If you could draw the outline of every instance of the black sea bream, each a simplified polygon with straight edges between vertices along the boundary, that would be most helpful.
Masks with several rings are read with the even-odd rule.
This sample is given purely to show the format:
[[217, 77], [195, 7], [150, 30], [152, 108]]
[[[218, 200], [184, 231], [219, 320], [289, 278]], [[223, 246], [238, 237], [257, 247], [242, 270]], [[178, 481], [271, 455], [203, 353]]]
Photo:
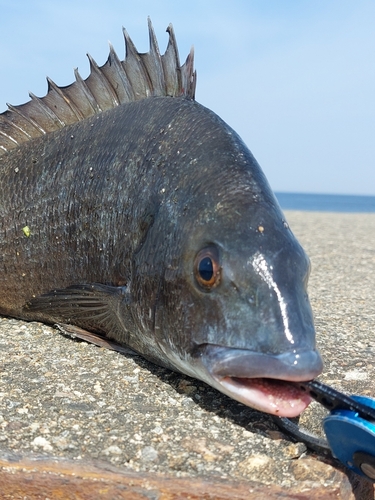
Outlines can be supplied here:
[[108, 60], [101, 68], [90, 58], [91, 74], [84, 81], [76, 70], [76, 82], [63, 88], [48, 80], [48, 94], [41, 99], [31, 94], [31, 102], [11, 107], [0, 115], [0, 314], [61, 325], [71, 330], [91, 332], [93, 339], [102, 337], [128, 347], [153, 362], [202, 380], [241, 403], [280, 416], [296, 416], [309, 404], [309, 397], [289, 382], [310, 380], [322, 371], [322, 362], [316, 347], [312, 314], [307, 294], [309, 259], [292, 233], [260, 167], [238, 135], [213, 112], [194, 101], [196, 79], [192, 51], [181, 67], [172, 26], [168, 26], [169, 44], [162, 57], [150, 22], [150, 52], [140, 55], [125, 31], [126, 59], [121, 62], [111, 46]]

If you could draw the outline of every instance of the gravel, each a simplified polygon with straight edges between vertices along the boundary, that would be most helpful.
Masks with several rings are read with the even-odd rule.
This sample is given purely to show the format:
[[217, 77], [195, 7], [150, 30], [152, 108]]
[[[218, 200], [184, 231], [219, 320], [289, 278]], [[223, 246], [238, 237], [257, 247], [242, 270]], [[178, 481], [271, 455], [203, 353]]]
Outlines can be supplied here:
[[[258, 481], [262, 483], [290, 487], [303, 483], [307, 487], [332, 484], [337, 479], [335, 462], [308, 452], [305, 445], [288, 440], [275, 425], [270, 417], [238, 403], [200, 382], [153, 365], [140, 357], [121, 354], [66, 337], [50, 326], [34, 322], [28, 323], [10, 318], [0, 318], [0, 450], [25, 455], [52, 456], [81, 461], [98, 459], [135, 471], [161, 472], [178, 477], [205, 476]], [[375, 214], [345, 214], [286, 212], [289, 224], [311, 258], [312, 268], [309, 291], [315, 318], [319, 346], [325, 362], [325, 369], [320, 380], [344, 392], [375, 396], [375, 339], [373, 333], [375, 318], [374, 286], [375, 278]], [[301, 423], [311, 431], [321, 433], [321, 419], [326, 411], [314, 402], [302, 415]]]

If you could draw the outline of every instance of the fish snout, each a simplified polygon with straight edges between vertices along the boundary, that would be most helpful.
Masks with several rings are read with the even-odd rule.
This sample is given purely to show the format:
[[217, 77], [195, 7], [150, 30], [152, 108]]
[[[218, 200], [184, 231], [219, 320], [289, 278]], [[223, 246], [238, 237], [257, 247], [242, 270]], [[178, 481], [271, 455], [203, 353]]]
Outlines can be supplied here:
[[199, 358], [206, 373], [204, 380], [225, 394], [242, 403], [258, 410], [282, 417], [294, 417], [299, 415], [308, 405], [311, 401], [311, 397], [291, 382], [306, 381], [312, 380], [322, 372], [323, 364], [320, 354], [316, 349], [287, 351], [277, 355], [260, 353], [207, 344], [201, 347]]

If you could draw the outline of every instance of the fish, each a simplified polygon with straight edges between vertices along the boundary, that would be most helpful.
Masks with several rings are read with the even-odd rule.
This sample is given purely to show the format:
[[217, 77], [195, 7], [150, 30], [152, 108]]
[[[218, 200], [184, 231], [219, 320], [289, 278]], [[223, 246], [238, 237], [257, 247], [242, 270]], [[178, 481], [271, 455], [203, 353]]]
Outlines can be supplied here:
[[74, 83], [61, 88], [48, 77], [48, 93], [41, 99], [30, 92], [30, 102], [9, 108], [0, 115], [0, 315], [55, 325], [66, 332], [110, 348], [129, 349], [154, 363], [202, 381], [243, 404], [274, 415], [289, 417], [298, 416], [311, 401], [294, 382], [311, 380], [320, 374], [324, 366], [316, 344], [313, 315], [307, 292], [310, 261], [291, 230], [261, 168], [238, 134], [212, 111], [195, 101], [196, 80], [193, 48], [181, 66], [173, 26], [168, 25], [168, 45], [162, 56], [150, 18], [148, 22], [150, 45], [148, 53], [139, 53], [125, 29], [126, 57], [121, 61], [111, 45], [107, 62], [101, 67], [89, 55], [90, 75], [84, 80], [76, 69]]

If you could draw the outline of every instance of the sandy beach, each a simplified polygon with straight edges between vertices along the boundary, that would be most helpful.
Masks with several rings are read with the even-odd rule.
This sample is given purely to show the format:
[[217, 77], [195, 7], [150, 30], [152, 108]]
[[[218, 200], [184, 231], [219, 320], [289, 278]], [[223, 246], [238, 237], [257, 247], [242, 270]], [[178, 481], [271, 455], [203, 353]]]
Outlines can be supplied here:
[[[359, 482], [333, 461], [308, 451], [305, 445], [288, 440], [267, 416], [233, 401], [202, 383], [155, 366], [138, 357], [134, 358], [65, 337], [49, 326], [0, 317], [0, 466], [4, 467], [0, 475], [0, 490], [11, 492], [11, 474], [20, 473], [24, 459], [56, 457], [80, 468], [89, 462], [100, 469], [133, 473], [152, 474], [146, 478], [171, 477], [179, 484], [187, 479], [196, 486], [204, 477], [207, 490], [219, 492], [203, 498], [227, 498], [218, 484], [232, 485], [237, 494], [231, 498], [273, 498], [273, 491], [291, 495], [282, 498], [316, 498], [373, 499], [373, 488], [366, 482]], [[311, 259], [312, 269], [309, 284], [309, 293], [314, 313], [319, 347], [324, 358], [325, 368], [320, 380], [342, 391], [375, 397], [375, 214], [346, 214], [292, 211], [285, 214], [289, 224]], [[319, 433], [321, 419], [325, 412], [317, 403], [312, 403], [300, 419], [306, 428]], [[155, 495], [147, 498], [181, 498]], [[40, 465], [34, 465], [34, 474], [44, 464]], [[115, 498], [139, 498], [119, 496]]]

